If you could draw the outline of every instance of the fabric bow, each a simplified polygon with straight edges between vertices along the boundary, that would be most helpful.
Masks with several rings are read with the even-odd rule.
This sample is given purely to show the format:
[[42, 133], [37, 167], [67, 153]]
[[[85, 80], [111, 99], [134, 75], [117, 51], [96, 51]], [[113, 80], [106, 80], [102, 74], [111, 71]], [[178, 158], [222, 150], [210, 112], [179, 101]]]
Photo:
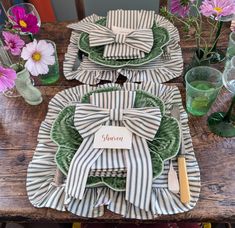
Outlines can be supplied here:
[[97, 24], [89, 22], [82, 22], [78, 24], [72, 24], [67, 27], [80, 31], [85, 32], [89, 34], [89, 42], [91, 47], [100, 46], [115, 43], [120, 43], [128, 45], [140, 51], [142, 51], [148, 53], [151, 51], [153, 44], [154, 41], [152, 29], [146, 28], [148, 29], [139, 29], [132, 31], [128, 33], [126, 31], [124, 32], [115, 32], [108, 28], [104, 26]]
[[86, 183], [89, 173], [91, 167], [104, 150], [104, 149], [93, 148], [94, 134], [102, 125], [106, 125], [113, 121], [119, 121], [128, 129], [133, 133], [132, 150], [126, 150], [126, 163], [127, 167], [126, 188], [126, 200], [138, 207], [147, 211], [150, 209], [150, 203], [152, 184], [152, 164], [148, 146], [146, 140], [153, 140], [161, 122], [161, 113], [159, 108], [142, 108], [120, 109], [108, 109], [100, 108], [91, 104], [77, 104], [74, 119], [74, 124], [80, 135], [84, 138], [70, 165], [65, 191], [69, 197], [73, 197], [81, 200], [85, 191]]
[[91, 47], [100, 46], [115, 43], [128, 45], [138, 50], [148, 53], [151, 51], [153, 44], [154, 39], [153, 38], [153, 33], [151, 29], [139, 29], [132, 31], [128, 32], [124, 31], [124, 32], [121, 31], [115, 32], [103, 26], [99, 25], [98, 24], [99, 28], [98, 29], [92, 30], [89, 34], [89, 42]]

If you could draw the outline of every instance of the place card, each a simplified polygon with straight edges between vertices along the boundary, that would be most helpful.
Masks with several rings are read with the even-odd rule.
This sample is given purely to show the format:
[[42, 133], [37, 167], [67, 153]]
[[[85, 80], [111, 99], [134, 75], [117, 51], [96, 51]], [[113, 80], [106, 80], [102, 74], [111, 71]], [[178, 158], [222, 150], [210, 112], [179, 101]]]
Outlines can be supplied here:
[[94, 145], [93, 143], [94, 148], [113, 149], [131, 149], [132, 147], [132, 134], [127, 128], [118, 126], [102, 126], [95, 134], [94, 141]]
[[123, 34], [127, 35], [132, 32], [136, 30], [134, 29], [124, 28], [122, 27], [112, 26], [112, 31], [116, 34]]

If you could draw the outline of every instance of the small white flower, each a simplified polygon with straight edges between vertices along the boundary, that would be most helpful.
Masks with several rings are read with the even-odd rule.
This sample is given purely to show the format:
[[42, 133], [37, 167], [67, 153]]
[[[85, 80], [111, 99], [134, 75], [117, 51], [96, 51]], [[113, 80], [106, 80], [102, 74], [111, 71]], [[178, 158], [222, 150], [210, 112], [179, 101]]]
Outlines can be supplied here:
[[55, 64], [55, 59], [54, 52], [55, 52], [54, 48], [52, 44], [48, 43], [44, 40], [40, 40], [38, 43], [35, 39], [34, 41], [28, 44], [24, 47], [22, 51], [21, 56], [25, 61], [26, 59], [25, 67], [33, 76], [37, 76], [41, 74], [47, 74], [49, 71], [48, 65], [52, 65]]

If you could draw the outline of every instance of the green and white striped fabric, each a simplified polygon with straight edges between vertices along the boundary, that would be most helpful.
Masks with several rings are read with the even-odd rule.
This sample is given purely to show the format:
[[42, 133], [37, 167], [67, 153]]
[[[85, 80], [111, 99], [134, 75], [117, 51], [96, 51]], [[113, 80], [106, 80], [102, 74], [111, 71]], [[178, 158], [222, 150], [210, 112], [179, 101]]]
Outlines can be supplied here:
[[[144, 90], [158, 97], [164, 102], [166, 114], [170, 114], [170, 110], [173, 104], [177, 104], [180, 108], [182, 129], [185, 143], [187, 168], [190, 188], [191, 199], [189, 204], [185, 204], [181, 203], [179, 194], [175, 194], [169, 191], [167, 185], [167, 176], [169, 169], [169, 164], [165, 163], [162, 174], [153, 180], [151, 194], [150, 211], [142, 210], [127, 201], [125, 192], [117, 192], [107, 187], [87, 188], [85, 190], [83, 200], [73, 198], [72, 200], [66, 202], [65, 186], [67, 182], [66, 177], [62, 184], [58, 185], [55, 181], [57, 166], [55, 162], [55, 155], [58, 147], [51, 139], [50, 132], [54, 122], [61, 110], [70, 105], [75, 105], [79, 103], [84, 95], [96, 89], [97, 87], [86, 85], [79, 86], [67, 89], [59, 93], [50, 101], [47, 114], [45, 119], [42, 123], [39, 131], [38, 142], [33, 158], [28, 167], [27, 180], [27, 191], [30, 202], [36, 207], [47, 207], [56, 209], [60, 211], [69, 211], [79, 216], [90, 217], [98, 217], [104, 215], [105, 205], [108, 210], [121, 215], [126, 218], [145, 219], [153, 219], [160, 215], [167, 215], [185, 212], [191, 210], [195, 206], [200, 194], [200, 173], [197, 161], [194, 152], [188, 124], [187, 114], [183, 108], [180, 93], [177, 87], [149, 83], [137, 84], [126, 83], [122, 86], [114, 84], [104, 84], [97, 88], [114, 87], [126, 91]], [[173, 164], [176, 170], [178, 170], [177, 160], [173, 158]]]
[[[153, 11], [139, 10], [112, 10], [107, 13], [107, 20], [106, 25], [110, 30], [114, 30], [116, 28], [121, 31], [121, 29], [128, 29], [134, 31], [140, 29], [151, 29], [153, 25], [155, 12]], [[105, 46], [104, 51], [104, 55], [103, 53], [104, 58], [119, 59], [128, 59], [143, 58], [146, 52], [140, 50], [141, 44], [137, 45], [139, 48], [134, 48], [127, 44], [115, 43], [113, 44], [109, 44]], [[153, 43], [153, 35], [151, 32], [149, 36], [145, 37], [146, 45], [148, 45], [148, 49], [152, 47]]]
[[[101, 162], [104, 161], [112, 168], [114, 161], [118, 164], [121, 163], [126, 163], [127, 174], [126, 177], [127, 182], [126, 189], [126, 200], [136, 206], [147, 211], [150, 211], [150, 199], [153, 176], [152, 163], [150, 154], [146, 139], [152, 141], [154, 138], [160, 125], [161, 119], [160, 107], [152, 108], [133, 108], [135, 99], [135, 91], [113, 91], [112, 92], [98, 93], [92, 96], [94, 104], [77, 104], [74, 119], [74, 123], [79, 133], [84, 139], [73, 159], [70, 166], [67, 179], [66, 189], [65, 189], [70, 198], [82, 199], [85, 189], [89, 172], [93, 164], [100, 158]], [[133, 133], [132, 140], [133, 140], [132, 149], [128, 150], [110, 150], [93, 148], [94, 137], [94, 133], [99, 129], [101, 125], [124, 126]], [[118, 153], [120, 152], [124, 154], [124, 156], [117, 156], [115, 160], [113, 160], [112, 152]]]
[[[87, 84], [94, 85], [98, 84], [101, 80], [107, 80], [112, 82], [116, 82], [120, 74], [126, 77], [128, 82], [144, 82], [163, 83], [172, 79], [180, 76], [183, 70], [183, 63], [182, 52], [179, 43], [180, 40], [178, 31], [176, 27], [170, 22], [163, 17], [159, 15], [155, 15], [155, 20], [158, 25], [167, 29], [171, 38], [168, 44], [168, 48], [170, 52], [171, 58], [169, 59], [165, 59], [160, 57], [144, 65], [137, 67], [130, 67], [119, 69], [114, 69], [109, 67], [101, 66], [92, 62], [85, 56], [79, 67], [75, 67], [77, 59], [77, 55], [79, 50], [77, 44], [79, 39], [80, 33], [75, 31], [72, 31], [70, 42], [65, 58], [63, 65], [63, 69], [66, 79], [71, 80], [76, 79], [83, 83]], [[92, 22], [101, 18], [96, 15], [92, 15], [85, 20]], [[78, 23], [74, 23], [69, 26], [71, 28], [76, 28]]]

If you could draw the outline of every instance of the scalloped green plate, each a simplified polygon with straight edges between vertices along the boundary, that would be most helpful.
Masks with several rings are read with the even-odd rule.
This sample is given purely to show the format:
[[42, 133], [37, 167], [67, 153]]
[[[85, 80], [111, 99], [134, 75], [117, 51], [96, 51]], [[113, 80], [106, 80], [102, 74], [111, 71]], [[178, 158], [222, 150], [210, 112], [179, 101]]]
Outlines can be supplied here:
[[[154, 179], [158, 177], [163, 172], [164, 161], [174, 157], [178, 152], [180, 144], [180, 134], [178, 121], [171, 117], [165, 115], [164, 103], [158, 98], [146, 92], [137, 89], [134, 107], [138, 108], [141, 107], [159, 107], [163, 116], [159, 129], [155, 136], [154, 140], [151, 142], [148, 141], [152, 162]], [[58, 167], [65, 175], [67, 175], [70, 163], [73, 157], [82, 141], [82, 138], [74, 126], [73, 121], [75, 110], [75, 106], [68, 106], [61, 111], [54, 123], [51, 132], [51, 138], [58, 146], [58, 148], [55, 159]], [[119, 177], [89, 177], [87, 183], [87, 187], [96, 187], [101, 185], [105, 185], [117, 191], [125, 191], [125, 178]], [[81, 101], [83, 103], [89, 103], [89, 98], [91, 94], [118, 90], [115, 88], [103, 88], [90, 92], [83, 97]]]
[[[140, 66], [149, 62], [160, 56], [163, 52], [162, 48], [166, 45], [167, 45], [170, 40], [170, 37], [168, 32], [165, 28], [161, 27], [158, 27], [155, 22], [152, 28], [154, 39], [154, 43], [152, 49], [150, 53], [145, 53], [145, 57], [144, 58], [134, 59], [124, 59], [118, 60], [108, 59], [103, 57], [104, 46], [92, 47], [89, 46], [89, 34], [84, 32], [82, 33], [78, 42], [78, 46], [80, 50], [87, 54], [89, 59], [90, 60], [95, 63], [101, 65], [114, 68], [117, 68], [129, 66], [135, 67], [136, 66]], [[103, 18], [98, 21], [95, 23], [105, 26], [106, 24], [106, 18]]]

